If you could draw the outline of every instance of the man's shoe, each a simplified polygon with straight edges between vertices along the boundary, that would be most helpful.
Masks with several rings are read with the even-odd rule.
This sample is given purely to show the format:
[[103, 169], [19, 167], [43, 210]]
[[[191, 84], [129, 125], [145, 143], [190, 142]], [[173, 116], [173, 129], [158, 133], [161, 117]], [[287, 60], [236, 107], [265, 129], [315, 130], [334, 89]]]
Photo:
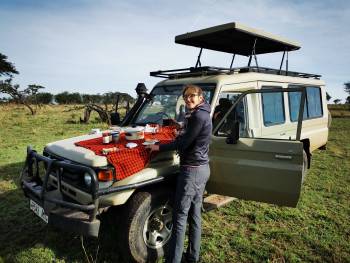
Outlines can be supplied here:
[[200, 263], [200, 261], [196, 261], [187, 259], [187, 257], [186, 253], [183, 253], [181, 263]]

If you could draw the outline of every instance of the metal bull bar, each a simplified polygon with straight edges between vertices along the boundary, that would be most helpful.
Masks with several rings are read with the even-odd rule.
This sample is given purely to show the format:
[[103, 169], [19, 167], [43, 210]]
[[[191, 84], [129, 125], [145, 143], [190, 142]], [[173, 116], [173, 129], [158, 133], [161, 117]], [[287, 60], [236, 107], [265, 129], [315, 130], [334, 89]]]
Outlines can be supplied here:
[[[84, 235], [97, 236], [100, 222], [96, 218], [99, 203], [98, 194], [98, 184], [96, 174], [94, 170], [88, 167], [48, 158], [39, 154], [29, 146], [27, 148], [27, 155], [24, 167], [21, 173], [20, 182], [25, 195], [37, 202], [44, 207], [45, 212], [50, 213], [49, 219], [49, 223], [65, 229], [73, 231]], [[91, 177], [91, 181], [90, 192], [92, 200], [91, 204], [84, 205], [66, 201], [55, 196], [49, 195], [48, 187], [49, 178], [50, 174], [55, 173], [57, 177], [57, 191], [62, 194], [62, 174], [65, 169], [72, 171], [78, 171], [81, 173], [89, 174]], [[88, 215], [88, 220], [82, 220], [78, 217], [76, 217], [77, 213], [72, 213], [72, 216], [67, 215], [67, 211], [79, 211]], [[40, 163], [44, 164], [46, 171], [43, 177], [40, 176]], [[59, 208], [66, 209], [64, 214], [61, 209], [60, 213], [55, 213]], [[49, 207], [48, 203], [51, 203], [51, 208], [46, 208]]]
[[[27, 155], [24, 167], [21, 174], [20, 180], [22, 189], [27, 197], [39, 203], [41, 206], [46, 207], [45, 212], [49, 213], [48, 223], [57, 226], [62, 229], [88, 236], [98, 236], [100, 222], [96, 217], [99, 206], [99, 197], [110, 194], [143, 187], [158, 183], [174, 178], [175, 173], [166, 177], [162, 176], [140, 182], [103, 189], [99, 189], [97, 177], [95, 171], [89, 167], [49, 158], [39, 154], [29, 146], [27, 148]], [[50, 194], [49, 185], [49, 180], [50, 174], [55, 173], [57, 177], [57, 185], [55, 190], [62, 194], [62, 176], [64, 169], [72, 170], [81, 173], [88, 173], [91, 177], [91, 185], [88, 193], [91, 194], [92, 204], [83, 205], [63, 200]], [[42, 178], [39, 173], [39, 162], [45, 163], [46, 172]], [[79, 211], [85, 215], [88, 215], [88, 219], [76, 216], [75, 211]], [[65, 210], [58, 210], [58, 208], [65, 208]], [[50, 203], [51, 207], [47, 204]], [[66, 210], [69, 210], [70, 214]], [[53, 203], [54, 208], [52, 208]]]

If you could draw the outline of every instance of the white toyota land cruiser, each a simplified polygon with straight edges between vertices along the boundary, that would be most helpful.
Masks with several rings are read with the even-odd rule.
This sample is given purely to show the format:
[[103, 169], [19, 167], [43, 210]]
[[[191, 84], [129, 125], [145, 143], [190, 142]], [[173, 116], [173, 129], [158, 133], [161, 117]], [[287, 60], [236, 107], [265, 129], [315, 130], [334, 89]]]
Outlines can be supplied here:
[[[211, 176], [207, 185], [207, 192], [287, 206], [296, 206], [306, 172], [310, 165], [312, 152], [317, 149], [324, 149], [328, 139], [329, 114], [327, 110], [325, 84], [318, 75], [289, 71], [285, 55], [300, 48], [298, 44], [276, 36], [235, 23], [230, 23], [177, 36], [174, 42], [201, 48], [195, 67], [180, 69], [151, 72], [152, 76], [166, 78], [154, 87], [150, 93], [140, 84], [137, 89], [138, 100], [119, 126], [120, 133], [133, 126], [144, 128], [147, 124], [165, 128], [170, 119], [181, 121], [185, 111], [182, 95], [183, 86], [190, 83], [200, 86], [212, 108], [213, 128], [210, 156]], [[172, 194], [174, 190], [174, 179], [177, 175], [179, 159], [175, 152], [160, 153], [149, 161], [143, 168], [122, 179], [118, 179], [118, 172], [106, 154], [98, 154], [90, 149], [78, 146], [76, 142], [101, 138], [101, 133], [66, 139], [48, 144], [41, 155], [29, 147], [25, 164], [21, 177], [21, 184], [25, 194], [30, 200], [30, 208], [46, 222], [64, 230], [87, 236], [99, 236], [100, 214], [112, 207], [121, 206], [121, 212], [113, 215], [117, 218], [122, 217], [119, 235], [124, 237], [121, 252], [128, 261], [144, 262], [153, 261], [163, 255], [172, 231]], [[203, 67], [200, 60], [203, 48], [234, 54], [229, 68]], [[277, 69], [259, 67], [256, 55], [283, 51], [281, 66]], [[248, 66], [237, 68], [232, 66], [236, 54], [248, 57]], [[137, 147], [144, 147], [141, 140], [137, 140]], [[251, 66], [253, 58], [256, 65]], [[116, 159], [116, 163], [124, 161]]]

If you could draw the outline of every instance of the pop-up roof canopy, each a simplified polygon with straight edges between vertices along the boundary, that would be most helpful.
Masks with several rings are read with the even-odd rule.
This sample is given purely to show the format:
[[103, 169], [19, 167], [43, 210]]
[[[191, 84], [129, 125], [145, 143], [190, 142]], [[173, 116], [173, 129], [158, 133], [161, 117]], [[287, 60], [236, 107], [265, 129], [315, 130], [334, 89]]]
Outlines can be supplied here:
[[[176, 36], [175, 43], [201, 48], [196, 63], [194, 67], [168, 70], [162, 70], [150, 72], [150, 75], [153, 76], [171, 79], [209, 75], [226, 74], [253, 72], [282, 75], [297, 77], [319, 79], [320, 75], [299, 72], [289, 71], [288, 66], [288, 52], [300, 49], [300, 45], [296, 42], [259, 30], [242, 25], [234, 22], [200, 30]], [[203, 49], [213, 50], [233, 54], [231, 63], [229, 68], [220, 67], [202, 66], [200, 61]], [[279, 69], [268, 68], [259, 66], [256, 54], [262, 54], [273, 53], [276, 52], [283, 52], [282, 58]], [[233, 64], [236, 55], [241, 55], [249, 57], [249, 59], [247, 67], [234, 68]], [[285, 56], [286, 54], [285, 70], [282, 70]], [[255, 66], [251, 66], [252, 57], [255, 61]]]
[[256, 55], [277, 52], [291, 51], [300, 49], [299, 44], [281, 37], [273, 35], [264, 31], [251, 28], [238, 23], [233, 22], [188, 33], [176, 36], [175, 41], [176, 43], [191, 46], [234, 54], [246, 56], [252, 55], [254, 49]]

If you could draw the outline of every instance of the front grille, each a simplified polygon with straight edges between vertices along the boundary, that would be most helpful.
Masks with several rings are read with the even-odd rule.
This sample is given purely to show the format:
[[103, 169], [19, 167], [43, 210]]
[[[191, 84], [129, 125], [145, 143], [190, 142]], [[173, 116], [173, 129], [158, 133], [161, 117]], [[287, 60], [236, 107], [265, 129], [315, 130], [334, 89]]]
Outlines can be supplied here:
[[[62, 181], [72, 186], [73, 187], [83, 191], [87, 193], [90, 193], [90, 188], [85, 185], [84, 180], [84, 173], [80, 171], [66, 169], [66, 168], [61, 170], [62, 176]], [[78, 164], [71, 161], [55, 155], [45, 150], [44, 149], [43, 155], [52, 159], [56, 159], [57, 160], [62, 161], [73, 164]], [[57, 187], [57, 174], [55, 174], [59, 171], [56, 171], [56, 173], [52, 173], [50, 174], [56, 178], [55, 186]], [[69, 189], [66, 190], [71, 193], [69, 194], [75, 195], [76, 193]]]

